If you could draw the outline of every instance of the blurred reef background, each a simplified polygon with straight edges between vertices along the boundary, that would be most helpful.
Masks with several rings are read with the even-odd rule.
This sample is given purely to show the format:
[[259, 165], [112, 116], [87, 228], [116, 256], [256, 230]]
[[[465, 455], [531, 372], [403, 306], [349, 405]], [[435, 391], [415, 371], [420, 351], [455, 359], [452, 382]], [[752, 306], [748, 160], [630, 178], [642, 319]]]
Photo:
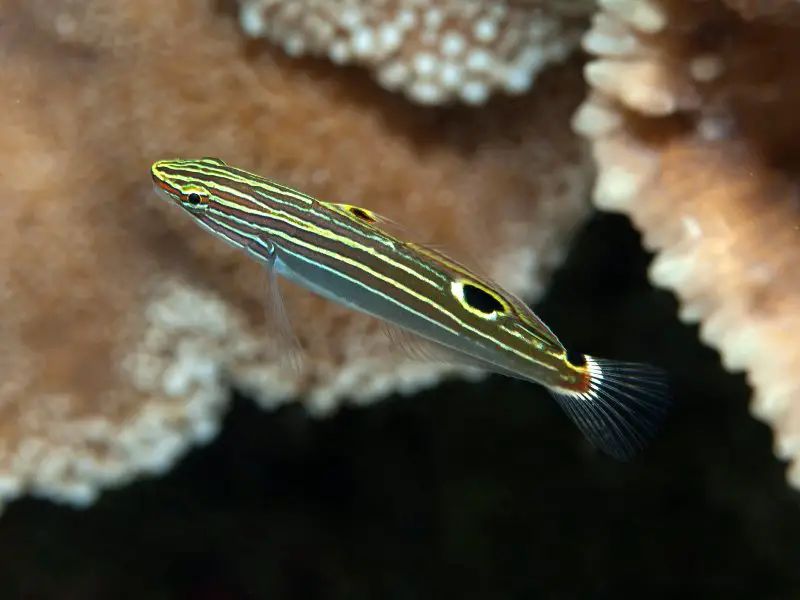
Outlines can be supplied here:
[[[0, 0], [0, 183], [0, 304], [0, 600], [179, 600], [438, 598], [599, 600], [624, 594], [788, 600], [800, 595], [800, 301], [799, 252], [800, 3], [788, 0], [143, 0]], [[328, 200], [365, 206], [394, 218], [432, 241], [475, 256], [499, 283], [525, 298], [568, 346], [603, 356], [661, 364], [672, 373], [676, 408], [661, 433], [639, 460], [621, 465], [594, 452], [542, 388], [441, 365], [418, 363], [394, 348], [375, 323], [292, 287], [285, 289], [290, 316], [311, 359], [302, 373], [286, 373], [270, 353], [257, 265], [196, 227], [153, 195], [148, 170], [154, 159], [213, 155]]]
[[634, 592], [648, 596], [778, 600], [796, 597], [800, 582], [798, 570], [800, 522], [799, 498], [784, 484], [784, 467], [772, 458], [770, 432], [747, 413], [748, 391], [742, 378], [723, 373], [715, 353], [697, 343], [695, 329], [675, 323], [675, 302], [668, 293], [654, 290], [645, 280], [646, 257], [625, 218], [598, 216], [583, 231], [538, 311], [567, 339], [612, 354], [636, 356], [670, 368], [679, 405], [658, 440], [636, 462], [622, 465], [593, 451], [542, 389], [495, 376], [480, 384], [448, 383], [410, 398], [391, 397], [369, 408], [345, 408], [329, 420], [313, 420], [295, 403], [272, 413], [259, 410], [249, 399], [236, 398], [218, 438], [208, 447], [193, 452], [162, 479], [148, 479], [104, 495], [90, 510], [80, 511], [30, 499], [13, 503], [0, 522], [0, 586], [4, 598], [93, 600], [119, 598], [239, 600], [254, 598], [305, 599], [441, 598], [611, 598]]

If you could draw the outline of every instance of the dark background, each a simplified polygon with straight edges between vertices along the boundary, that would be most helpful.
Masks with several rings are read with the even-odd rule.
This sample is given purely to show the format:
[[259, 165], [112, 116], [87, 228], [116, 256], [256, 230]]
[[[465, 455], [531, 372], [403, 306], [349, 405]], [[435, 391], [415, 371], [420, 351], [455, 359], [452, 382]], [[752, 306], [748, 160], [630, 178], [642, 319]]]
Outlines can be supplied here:
[[715, 352], [698, 344], [696, 328], [678, 323], [673, 296], [648, 285], [645, 272], [649, 260], [625, 218], [599, 214], [585, 227], [537, 312], [568, 345], [603, 356], [656, 363], [670, 369], [678, 405], [658, 438], [638, 460], [624, 465], [593, 452], [542, 388], [496, 376], [479, 385], [452, 382], [411, 399], [391, 398], [367, 408], [343, 408], [332, 420], [310, 421], [297, 405], [267, 414], [242, 397], [235, 400], [220, 437], [211, 445], [194, 451], [164, 479], [148, 479], [102, 496], [97, 506], [83, 512], [32, 499], [15, 502], [0, 519], [0, 600], [186, 599], [190, 600], [305, 599], [358, 600], [489, 599], [602, 600], [634, 595], [650, 599], [690, 594], [695, 598], [766, 600], [797, 598], [800, 593], [800, 497], [784, 483], [784, 466], [772, 457], [770, 429], [747, 415], [748, 390], [742, 377], [724, 373]]

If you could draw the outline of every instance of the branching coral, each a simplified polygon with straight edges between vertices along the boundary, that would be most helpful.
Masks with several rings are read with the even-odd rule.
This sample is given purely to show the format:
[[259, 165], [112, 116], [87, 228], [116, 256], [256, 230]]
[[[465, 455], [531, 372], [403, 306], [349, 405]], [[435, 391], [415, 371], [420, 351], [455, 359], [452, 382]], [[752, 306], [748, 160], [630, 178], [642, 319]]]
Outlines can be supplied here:
[[659, 252], [650, 272], [653, 283], [675, 291], [682, 303], [682, 319], [700, 323], [703, 340], [721, 351], [725, 367], [734, 371], [745, 370], [755, 391], [751, 411], [774, 426], [777, 455], [793, 461], [789, 481], [800, 488], [800, 280], [796, 266], [800, 253], [800, 195], [798, 191], [800, 151], [800, 31], [796, 2], [711, 1], [679, 0], [604, 0], [584, 41], [585, 48], [598, 58], [586, 66], [585, 74], [594, 91], [575, 116], [574, 126], [591, 139], [599, 171], [594, 196], [598, 207], [627, 213], [643, 232], [646, 245]]
[[338, 64], [352, 63], [367, 66], [386, 89], [403, 91], [415, 102], [433, 105], [455, 100], [482, 105], [495, 90], [516, 94], [529, 91], [538, 75], [550, 64], [563, 62], [576, 47], [595, 0], [241, 0], [240, 20], [244, 31], [253, 37], [263, 37], [282, 47], [292, 57], [309, 54], [326, 57]]
[[234, 19], [190, 0], [148, 0], [113, 4], [96, 0], [4, 2], [0, 2], [0, 85], [0, 178], [4, 191], [0, 223], [0, 273], [3, 319], [0, 329], [0, 499], [31, 492], [82, 505], [92, 501], [100, 487], [127, 481], [143, 471], [164, 471], [194, 442], [209, 439], [216, 431], [231, 383], [247, 389], [266, 407], [299, 396], [311, 410], [324, 413], [346, 398], [365, 402], [393, 391], [414, 391], [450, 373], [444, 366], [416, 363], [391, 346], [375, 323], [287, 285], [285, 292], [291, 318], [309, 354], [308, 369], [296, 377], [281, 370], [271, 356], [264, 320], [260, 267], [196, 227], [151, 193], [149, 163], [161, 157], [214, 155], [326, 199], [364, 205], [395, 218], [429, 239], [478, 255], [487, 270], [514, 291], [531, 297], [541, 292], [545, 276], [561, 257], [568, 235], [586, 214], [590, 172], [585, 145], [570, 132], [568, 122], [583, 90], [577, 63], [541, 76], [533, 96], [495, 102], [481, 110], [422, 109], [384, 92], [361, 73], [286, 58], [268, 48], [246, 46]]

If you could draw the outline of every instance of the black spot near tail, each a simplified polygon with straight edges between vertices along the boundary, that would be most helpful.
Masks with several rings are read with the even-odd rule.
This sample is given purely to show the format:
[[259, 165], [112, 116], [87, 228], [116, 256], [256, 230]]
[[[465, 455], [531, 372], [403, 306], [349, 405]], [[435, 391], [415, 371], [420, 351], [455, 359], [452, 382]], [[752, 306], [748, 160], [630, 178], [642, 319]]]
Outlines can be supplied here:
[[586, 366], [586, 355], [584, 354], [567, 350], [566, 359], [572, 366], [580, 368]]

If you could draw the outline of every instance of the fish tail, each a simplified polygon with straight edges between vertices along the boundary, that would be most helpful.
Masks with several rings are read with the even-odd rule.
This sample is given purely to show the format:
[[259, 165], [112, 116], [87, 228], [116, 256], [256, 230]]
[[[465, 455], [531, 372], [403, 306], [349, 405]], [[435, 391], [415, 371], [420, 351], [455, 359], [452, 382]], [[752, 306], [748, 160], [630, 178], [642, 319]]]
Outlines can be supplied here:
[[579, 375], [577, 383], [547, 387], [561, 407], [593, 445], [619, 460], [629, 460], [643, 448], [665, 416], [671, 402], [666, 372], [650, 365], [615, 361], [583, 355], [580, 361], [571, 360], [570, 365]]

